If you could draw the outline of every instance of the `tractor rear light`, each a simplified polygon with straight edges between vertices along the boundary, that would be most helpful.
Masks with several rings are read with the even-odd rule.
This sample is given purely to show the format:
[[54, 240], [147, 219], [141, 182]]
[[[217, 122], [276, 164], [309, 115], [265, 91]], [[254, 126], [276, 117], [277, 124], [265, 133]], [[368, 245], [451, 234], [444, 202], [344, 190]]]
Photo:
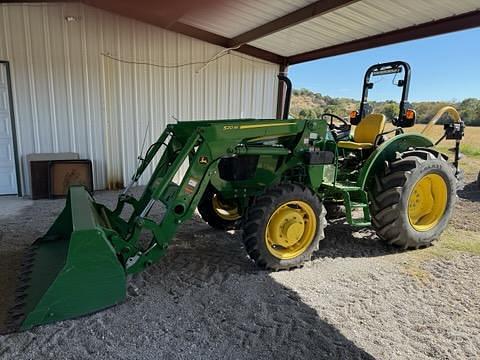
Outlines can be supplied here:
[[358, 124], [360, 121], [360, 117], [358, 111], [354, 110], [350, 112], [350, 124], [353, 125], [358, 125]]
[[409, 120], [414, 120], [416, 118], [416, 114], [415, 110], [411, 109], [407, 109], [405, 115], [406, 119]]

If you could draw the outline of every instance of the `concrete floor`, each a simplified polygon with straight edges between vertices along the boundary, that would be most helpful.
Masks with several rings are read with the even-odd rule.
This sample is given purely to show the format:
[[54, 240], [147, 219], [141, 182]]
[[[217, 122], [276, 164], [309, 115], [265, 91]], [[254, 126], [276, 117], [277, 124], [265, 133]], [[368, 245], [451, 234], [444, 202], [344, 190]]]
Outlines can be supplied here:
[[26, 208], [33, 205], [33, 201], [27, 198], [23, 198], [16, 196], [12, 196], [0, 196], [0, 220], [6, 218], [19, 214]]

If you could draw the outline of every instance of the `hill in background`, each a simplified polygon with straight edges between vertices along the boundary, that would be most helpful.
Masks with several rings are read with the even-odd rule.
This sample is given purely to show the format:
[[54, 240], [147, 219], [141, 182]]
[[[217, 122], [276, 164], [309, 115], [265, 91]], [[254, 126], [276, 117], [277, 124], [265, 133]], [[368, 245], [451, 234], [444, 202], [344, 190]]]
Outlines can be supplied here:
[[[294, 89], [291, 101], [290, 114], [297, 118], [318, 118], [325, 112], [332, 113], [344, 117], [348, 117], [351, 110], [359, 110], [359, 100], [344, 98], [335, 98], [317, 93], [315, 93], [307, 89]], [[443, 106], [450, 105], [456, 108], [467, 125], [471, 125], [480, 126], [480, 99], [473, 98], [469, 98], [459, 102], [434, 101], [428, 102], [412, 102], [412, 107], [417, 111], [417, 122], [422, 123], [427, 123], [436, 113]], [[368, 103], [373, 106], [375, 112], [384, 113], [390, 122], [398, 113], [398, 103], [394, 101], [389, 100], [380, 102], [372, 101]], [[445, 115], [440, 122], [448, 120], [448, 115]]]

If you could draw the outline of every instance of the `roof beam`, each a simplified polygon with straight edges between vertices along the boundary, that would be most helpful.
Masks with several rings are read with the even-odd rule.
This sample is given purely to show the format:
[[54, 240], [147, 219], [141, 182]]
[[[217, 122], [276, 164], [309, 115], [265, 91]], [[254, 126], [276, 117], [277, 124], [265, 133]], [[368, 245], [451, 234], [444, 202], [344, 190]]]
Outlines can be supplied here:
[[240, 45], [245, 44], [295, 25], [309, 20], [316, 17], [349, 5], [360, 0], [321, 0], [304, 7], [253, 29], [239, 35], [231, 39], [228, 47], [234, 47]]
[[318, 59], [372, 48], [412, 40], [463, 30], [480, 26], [480, 10], [476, 10], [471, 12], [425, 23], [412, 26], [405, 28], [344, 43], [314, 50], [288, 57], [287, 61], [290, 65]]
[[[178, 22], [171, 25], [168, 29], [169, 30], [213, 44], [219, 46], [226, 48], [230, 48], [229, 43], [230, 39], [223, 36], [206, 31], [183, 23]], [[249, 45], [244, 45], [240, 47], [232, 50], [264, 60], [270, 62], [282, 65], [286, 63], [286, 57]]]

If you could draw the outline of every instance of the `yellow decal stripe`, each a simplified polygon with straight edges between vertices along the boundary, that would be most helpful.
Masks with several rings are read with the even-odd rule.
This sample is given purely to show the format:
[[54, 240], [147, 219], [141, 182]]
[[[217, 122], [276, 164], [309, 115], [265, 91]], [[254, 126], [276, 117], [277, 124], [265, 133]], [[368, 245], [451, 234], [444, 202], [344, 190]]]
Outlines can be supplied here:
[[279, 123], [267, 124], [249, 125], [240, 125], [239, 129], [249, 129], [258, 128], [269, 127], [280, 126], [293, 125], [297, 124], [295, 122], [291, 122], [289, 123]]

